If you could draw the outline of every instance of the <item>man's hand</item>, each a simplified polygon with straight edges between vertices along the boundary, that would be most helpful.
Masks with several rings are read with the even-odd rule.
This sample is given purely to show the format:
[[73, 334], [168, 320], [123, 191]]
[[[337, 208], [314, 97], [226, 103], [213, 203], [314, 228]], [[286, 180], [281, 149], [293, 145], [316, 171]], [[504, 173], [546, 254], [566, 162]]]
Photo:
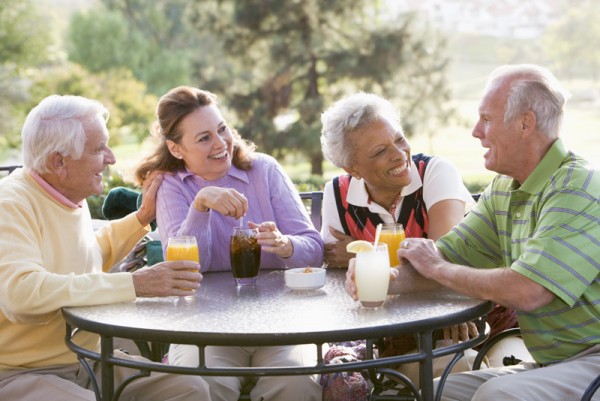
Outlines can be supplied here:
[[200, 286], [202, 275], [200, 272], [200, 264], [190, 261], [172, 261], [170, 262], [162, 262], [152, 266], [135, 271], [132, 275], [136, 296], [141, 297], [152, 297], [181, 296], [192, 295]]
[[151, 223], [156, 218], [156, 194], [164, 178], [163, 174], [157, 171], [153, 171], [143, 183], [142, 199], [142, 203], [135, 215], [143, 227]]
[[349, 262], [353, 255], [347, 252], [346, 249], [347, 244], [355, 240], [353, 237], [345, 235], [344, 233], [334, 229], [330, 225], [329, 229], [331, 233], [338, 241], [325, 244], [325, 251], [324, 256], [328, 267], [339, 268], [348, 268]]
[[446, 262], [441, 253], [436, 246], [433, 240], [421, 238], [408, 238], [401, 242], [400, 246], [397, 252], [398, 259], [402, 261], [404, 258], [419, 274], [428, 279], [435, 280], [435, 270], [442, 267]]

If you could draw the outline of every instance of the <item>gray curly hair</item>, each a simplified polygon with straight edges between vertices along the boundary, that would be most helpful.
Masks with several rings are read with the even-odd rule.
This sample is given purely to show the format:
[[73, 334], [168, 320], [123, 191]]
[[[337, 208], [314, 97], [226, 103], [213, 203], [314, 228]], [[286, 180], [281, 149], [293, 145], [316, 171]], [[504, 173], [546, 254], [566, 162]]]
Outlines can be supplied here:
[[322, 129], [320, 139], [324, 157], [338, 167], [348, 167], [352, 156], [350, 144], [346, 140], [347, 134], [367, 124], [375, 121], [386, 120], [396, 129], [402, 133], [401, 122], [401, 116], [389, 101], [375, 94], [360, 92], [338, 100], [321, 114]]

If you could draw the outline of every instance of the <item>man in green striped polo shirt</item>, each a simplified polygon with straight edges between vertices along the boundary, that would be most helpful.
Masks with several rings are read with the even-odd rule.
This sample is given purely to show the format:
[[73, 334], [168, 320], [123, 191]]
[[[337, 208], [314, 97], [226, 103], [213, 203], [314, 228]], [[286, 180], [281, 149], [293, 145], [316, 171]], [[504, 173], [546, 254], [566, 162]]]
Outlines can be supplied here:
[[409, 261], [414, 270], [407, 265], [400, 267], [391, 291], [421, 288], [434, 282], [475, 298], [489, 300], [516, 310], [526, 346], [535, 360], [512, 366], [450, 375], [443, 391], [442, 400], [578, 400], [588, 385], [600, 372], [600, 233], [600, 175], [583, 159], [567, 150], [559, 134], [567, 95], [553, 75], [546, 69], [531, 65], [502, 66], [491, 74], [479, 107], [479, 119], [472, 133], [487, 150], [484, 156], [486, 169], [499, 173], [484, 191], [478, 204], [453, 231], [436, 241], [412, 238], [404, 242], [398, 254]]

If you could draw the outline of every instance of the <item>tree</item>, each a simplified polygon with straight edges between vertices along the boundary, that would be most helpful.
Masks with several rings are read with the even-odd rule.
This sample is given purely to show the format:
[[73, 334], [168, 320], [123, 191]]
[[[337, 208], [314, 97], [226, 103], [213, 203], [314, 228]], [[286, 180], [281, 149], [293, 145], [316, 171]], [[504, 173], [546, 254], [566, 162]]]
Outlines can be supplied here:
[[75, 64], [67, 64], [46, 69], [44, 73], [37, 76], [32, 87], [29, 109], [35, 106], [43, 98], [52, 93], [78, 95], [100, 100], [110, 111], [109, 129], [111, 133], [109, 145], [114, 146], [132, 137], [139, 143], [148, 137], [150, 126], [154, 118], [154, 109], [158, 100], [156, 96], [147, 93], [146, 86], [135, 79], [130, 71], [126, 69], [113, 69], [107, 72], [102, 72], [94, 74]]
[[46, 61], [48, 56], [47, 48], [49, 43], [48, 28], [44, 20], [34, 7], [31, 0], [3, 0], [0, 4], [0, 93], [3, 93], [0, 97], [0, 148], [16, 148], [20, 143], [20, 123], [24, 117], [23, 103], [28, 99], [27, 91], [29, 84], [22, 72], [23, 67], [35, 65]]
[[49, 43], [48, 28], [42, 17], [33, 5], [32, 0], [3, 0], [0, 4], [0, 64], [4, 65], [10, 63], [19, 66], [30, 65], [34, 65], [46, 60], [47, 56], [47, 47]]
[[544, 43], [547, 53], [557, 65], [561, 72], [572, 79], [577, 75], [591, 76], [595, 82], [598, 77], [598, 70], [600, 66], [600, 55], [598, 51], [600, 44], [600, 28], [597, 22], [600, 18], [600, 4], [594, 0], [582, 0], [574, 8], [570, 2], [564, 4], [564, 12], [559, 19], [548, 27]]
[[[302, 152], [310, 159], [312, 174], [321, 175], [323, 158], [320, 145], [320, 115], [325, 107], [345, 93], [363, 90], [376, 92], [396, 103], [404, 115], [409, 134], [425, 121], [449, 117], [444, 104], [450, 94], [444, 80], [448, 60], [443, 53], [444, 42], [434, 37], [426, 25], [420, 25], [414, 15], [405, 15], [393, 20], [384, 17], [386, 11], [370, 0], [300, 0], [285, 2], [278, 0], [206, 0], [190, 5], [190, 18], [199, 33], [210, 31], [224, 43], [210, 58], [223, 63], [225, 68], [233, 73], [226, 82], [217, 80], [206, 70], [198, 69], [198, 82], [207, 82], [205, 89], [218, 91], [243, 123], [238, 127], [242, 136], [255, 141], [263, 151], [280, 156], [290, 149]], [[275, 123], [288, 115], [288, 124], [282, 128]], [[224, 52], [227, 58], [220, 58], [218, 52]]]
[[104, 0], [105, 9], [76, 14], [72, 19], [69, 31], [69, 59], [82, 65], [92, 72], [107, 71], [114, 68], [126, 68], [132, 71], [136, 79], [146, 83], [151, 92], [160, 95], [175, 86], [189, 82], [191, 74], [191, 46], [188, 42], [181, 23], [184, 4], [181, 0], [162, 0], [158, 1], [130, 0], [118, 1]]

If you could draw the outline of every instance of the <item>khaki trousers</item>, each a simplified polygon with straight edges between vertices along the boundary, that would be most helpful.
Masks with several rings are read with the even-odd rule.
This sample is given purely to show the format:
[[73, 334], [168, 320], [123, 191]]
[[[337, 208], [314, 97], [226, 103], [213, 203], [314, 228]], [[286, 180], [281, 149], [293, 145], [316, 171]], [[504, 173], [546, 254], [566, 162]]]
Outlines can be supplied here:
[[[7, 372], [0, 373], [0, 400], [21, 401], [96, 401], [91, 381], [85, 369], [79, 364], [73, 364]], [[208, 385], [201, 377], [176, 375], [154, 372], [148, 377], [135, 380], [126, 387], [120, 400], [127, 401], [210, 401]], [[138, 371], [127, 368], [115, 366], [115, 387], [121, 383], [125, 378]], [[125, 359], [148, 360], [138, 356], [130, 356], [115, 349], [115, 356]], [[94, 369], [97, 377], [100, 378], [100, 369], [99, 364], [95, 364]]]
[[[212, 346], [206, 347], [206, 366], [211, 367], [242, 367], [304, 366], [316, 364], [316, 352], [315, 345], [300, 345], [296, 346], [248, 347], [234, 347]], [[305, 376], [267, 376], [259, 378], [250, 393], [252, 401], [322, 401], [322, 391], [318, 375]], [[205, 376], [204, 379], [208, 382], [212, 401], [234, 401], [238, 400], [244, 381], [243, 377], [227, 377]], [[199, 366], [198, 346], [190, 345], [172, 344], [169, 351], [169, 364], [181, 366]]]
[[[600, 345], [596, 345], [588, 350], [562, 362], [543, 367], [534, 362], [522, 362], [518, 365], [498, 368], [492, 368], [450, 375], [443, 389], [441, 400], [446, 401], [493, 401], [497, 400], [508, 401], [579, 401], [587, 387], [600, 373]], [[594, 396], [594, 400], [600, 400], [600, 391]]]

